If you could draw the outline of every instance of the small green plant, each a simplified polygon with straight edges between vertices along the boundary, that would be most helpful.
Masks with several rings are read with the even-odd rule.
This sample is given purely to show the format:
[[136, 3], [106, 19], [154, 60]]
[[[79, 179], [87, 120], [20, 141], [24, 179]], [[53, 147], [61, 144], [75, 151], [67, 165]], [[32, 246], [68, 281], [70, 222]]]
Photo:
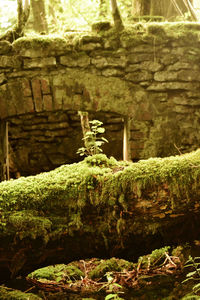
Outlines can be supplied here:
[[108, 283], [103, 286], [106, 287], [107, 287], [107, 292], [109, 292], [109, 293], [105, 298], [105, 300], [124, 300], [124, 298], [122, 298], [118, 295], [121, 294], [125, 293], [119, 290], [122, 289], [122, 286], [118, 284], [113, 282], [113, 278], [114, 279], [112, 275], [112, 272], [108, 272], [107, 271], [106, 276]]
[[101, 149], [102, 145], [106, 142], [108, 143], [108, 141], [106, 138], [102, 137], [98, 137], [98, 135], [104, 133], [106, 129], [101, 126], [103, 124], [101, 121], [97, 120], [93, 120], [89, 122], [91, 126], [91, 130], [86, 132], [85, 135], [82, 140], [84, 141], [85, 147], [82, 147], [78, 149], [77, 154], [80, 154], [80, 156], [88, 155], [86, 156], [98, 154], [104, 151]]
[[196, 257], [194, 258], [190, 256], [184, 267], [187, 268], [192, 268], [192, 270], [191, 271], [187, 273], [186, 278], [182, 283], [187, 283], [185, 282], [191, 281], [195, 282], [194, 287], [193, 285], [192, 290], [193, 294], [189, 294], [184, 297], [183, 299], [186, 300], [195, 299], [199, 299], [200, 295], [200, 257]]

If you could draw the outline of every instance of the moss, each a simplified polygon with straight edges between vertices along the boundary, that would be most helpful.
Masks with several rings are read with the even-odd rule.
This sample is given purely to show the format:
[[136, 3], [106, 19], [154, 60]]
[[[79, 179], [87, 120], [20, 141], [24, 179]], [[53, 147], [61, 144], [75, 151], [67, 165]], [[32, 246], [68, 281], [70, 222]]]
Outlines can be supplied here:
[[[178, 212], [183, 212], [190, 202], [190, 208], [194, 207], [195, 203], [199, 198], [200, 170], [199, 166], [200, 162], [200, 149], [191, 153], [179, 156], [164, 158], [153, 158], [135, 163], [130, 163], [118, 162], [112, 158], [108, 158], [104, 155], [99, 155], [88, 157], [83, 161], [79, 163], [70, 165], [64, 165], [50, 172], [28, 177], [26, 178], [22, 177], [16, 180], [5, 181], [0, 183], [0, 199], [1, 221], [2, 229], [4, 233], [17, 231], [21, 238], [29, 236], [32, 238], [38, 236], [42, 237], [46, 239], [49, 233], [67, 231], [71, 233], [75, 230], [82, 228], [86, 225], [83, 221], [87, 218], [84, 214], [84, 208], [100, 206], [98, 207], [104, 207], [106, 222], [99, 225], [99, 231], [102, 225], [106, 228], [110, 228], [114, 226], [120, 233], [124, 226], [124, 221], [123, 217], [117, 225], [120, 210], [132, 211], [132, 206], [135, 200], [147, 198], [148, 206], [152, 205], [154, 200], [160, 197], [166, 200], [166, 191], [162, 197], [163, 189], [163, 185], [167, 187], [168, 201], [166, 210], [170, 210]], [[155, 231], [154, 225], [151, 221], [149, 224], [151, 230]], [[56, 216], [63, 216], [56, 224]], [[89, 226], [88, 231], [92, 230], [92, 226]], [[61, 224], [61, 219], [66, 223]], [[137, 220], [136, 215], [133, 224]], [[135, 228], [140, 228], [134, 224]]]
[[0, 299], [3, 300], [39, 300], [43, 299], [38, 296], [31, 293], [25, 293], [18, 290], [12, 290], [12, 289], [1, 286], [0, 287]]
[[138, 260], [138, 264], [142, 265], [142, 267], [147, 268], [151, 266], [161, 265], [164, 261], [166, 257], [165, 254], [166, 253], [168, 254], [170, 247], [168, 246], [158, 249], [155, 249], [151, 254], [144, 256], [140, 257]]
[[115, 166], [117, 165], [117, 161], [112, 157], [110, 159], [104, 154], [99, 154], [92, 156], [87, 156], [89, 157], [85, 158], [85, 162], [89, 165], [87, 166], [97, 166], [105, 168]]
[[27, 211], [28, 210], [24, 211], [15, 212], [8, 217], [8, 227], [10, 224], [16, 235], [16, 237], [18, 237], [21, 239], [28, 237], [34, 239], [41, 236], [44, 240], [46, 244], [48, 241], [48, 232], [51, 228], [52, 224], [50, 220], [46, 218], [40, 216], [35, 216], [35, 214], [37, 215], [37, 212]]
[[101, 260], [97, 266], [88, 274], [91, 279], [101, 278], [108, 272], [118, 271], [119, 272], [125, 270], [123, 269], [129, 270], [133, 267], [133, 263], [127, 261], [122, 259], [112, 258], [108, 260]]
[[34, 49], [57, 50], [61, 50], [66, 47], [69, 43], [66, 38], [59, 36], [54, 36], [48, 35], [46, 36], [37, 36], [23, 37], [18, 39], [12, 44], [13, 48], [15, 51], [19, 51], [22, 49]]
[[81, 277], [84, 277], [84, 273], [80, 270], [76, 264], [77, 263], [71, 263], [67, 265], [62, 264], [58, 264], [53, 266], [49, 266], [42, 268], [36, 270], [28, 275], [27, 278], [29, 278], [39, 280], [49, 280], [58, 282], [63, 281], [69, 283], [72, 281], [81, 279]]

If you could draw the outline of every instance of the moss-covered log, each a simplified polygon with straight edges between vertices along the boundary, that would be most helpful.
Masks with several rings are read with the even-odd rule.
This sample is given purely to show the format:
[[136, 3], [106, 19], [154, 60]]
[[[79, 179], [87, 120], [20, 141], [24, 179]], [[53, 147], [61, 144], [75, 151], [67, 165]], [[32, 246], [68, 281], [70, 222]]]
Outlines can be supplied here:
[[0, 272], [2, 279], [13, 276], [19, 273], [29, 272], [40, 266], [62, 262], [66, 263], [81, 258], [114, 256], [123, 257], [133, 261], [136, 257], [159, 247], [197, 239], [200, 232], [199, 224], [200, 216], [200, 150], [180, 156], [165, 158], [153, 158], [136, 163], [118, 162], [113, 158], [108, 159], [105, 155], [100, 154], [88, 157], [80, 163], [69, 165], [64, 165], [50, 172], [0, 183]]

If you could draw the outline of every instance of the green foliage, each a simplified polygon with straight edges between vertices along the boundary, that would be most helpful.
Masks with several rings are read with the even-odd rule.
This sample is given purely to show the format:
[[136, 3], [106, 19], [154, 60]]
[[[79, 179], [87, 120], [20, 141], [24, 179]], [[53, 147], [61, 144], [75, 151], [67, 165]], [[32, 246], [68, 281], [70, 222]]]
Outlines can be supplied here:
[[104, 151], [101, 148], [104, 143], [107, 142], [108, 144], [108, 140], [103, 137], [98, 137], [98, 135], [104, 133], [105, 131], [105, 129], [100, 125], [104, 124], [100, 121], [98, 120], [94, 120], [89, 122], [91, 125], [91, 131], [86, 132], [85, 137], [84, 136], [82, 140], [84, 140], [86, 146], [78, 149], [77, 154], [80, 154], [80, 156], [89, 155], [94, 155]]
[[140, 257], [138, 260], [138, 264], [142, 264], [142, 266], [146, 268], [151, 266], [152, 267], [157, 266], [162, 264], [165, 259], [166, 258], [165, 253], [168, 253], [170, 246], [167, 246], [159, 249], [155, 249], [151, 254], [144, 256]]
[[184, 267], [187, 268], [189, 268], [189, 272], [187, 273], [186, 278], [182, 283], [186, 283], [186, 282], [190, 281], [194, 282], [192, 289], [193, 294], [189, 294], [184, 297], [183, 299], [186, 300], [199, 299], [200, 295], [200, 257], [196, 257], [194, 258], [191, 256], [189, 256], [189, 258]]

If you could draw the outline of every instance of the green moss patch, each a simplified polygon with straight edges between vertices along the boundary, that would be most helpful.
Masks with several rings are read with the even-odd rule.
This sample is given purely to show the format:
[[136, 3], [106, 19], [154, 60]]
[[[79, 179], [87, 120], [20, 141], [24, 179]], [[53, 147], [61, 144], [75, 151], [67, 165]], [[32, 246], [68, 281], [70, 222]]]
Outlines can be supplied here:
[[35, 300], [39, 300], [43, 299], [38, 296], [31, 293], [25, 293], [18, 290], [12, 290], [12, 289], [1, 286], [0, 287], [0, 299], [3, 300]]
[[[61, 215], [63, 221], [62, 225], [64, 230], [71, 228], [74, 230], [82, 228], [85, 221], [85, 229], [92, 231], [93, 225], [88, 227], [87, 215], [83, 210], [94, 209], [98, 206], [105, 209], [105, 223], [99, 223], [98, 231], [101, 232], [115, 224], [118, 234], [122, 233], [126, 223], [124, 219], [118, 215], [118, 210], [129, 211], [134, 214], [134, 222], [136, 217], [134, 206], [136, 203], [138, 208], [148, 207], [148, 210], [155, 205], [155, 200], [159, 204], [158, 208], [159, 214], [165, 216], [165, 212], [178, 213], [188, 212], [188, 208], [198, 211], [198, 202], [200, 194], [200, 149], [191, 153], [179, 156], [164, 158], [152, 158], [135, 163], [119, 162], [112, 158], [108, 158], [104, 155], [100, 155], [88, 157], [83, 161], [79, 163], [70, 165], [64, 165], [48, 173], [42, 173], [36, 176], [22, 177], [16, 180], [5, 181], [0, 183], [0, 196], [1, 228], [4, 233], [12, 231], [20, 232], [25, 231], [19, 235], [26, 236], [45, 236], [53, 230], [56, 233], [58, 229], [56, 221], [58, 216], [58, 222]], [[165, 207], [160, 210], [161, 203]], [[151, 227], [155, 229], [154, 223]]]
[[52, 266], [45, 267], [37, 270], [28, 275], [27, 279], [35, 279], [43, 282], [47, 280], [54, 281], [58, 282], [71, 283], [72, 281], [79, 280], [84, 276], [84, 274], [76, 264], [77, 263], [71, 263], [67, 265], [61, 264], [59, 264]]

